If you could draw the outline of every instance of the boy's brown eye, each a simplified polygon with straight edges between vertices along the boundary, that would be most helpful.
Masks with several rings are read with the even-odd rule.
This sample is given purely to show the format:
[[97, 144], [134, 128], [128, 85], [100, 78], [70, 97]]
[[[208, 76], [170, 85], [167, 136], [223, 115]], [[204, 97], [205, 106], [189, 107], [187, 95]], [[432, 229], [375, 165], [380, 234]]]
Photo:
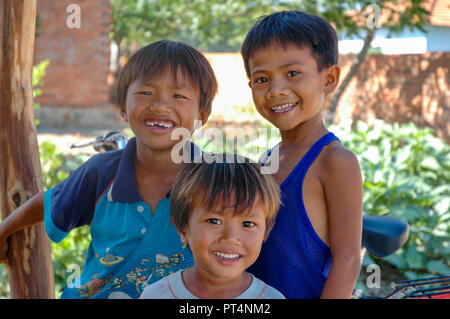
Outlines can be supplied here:
[[288, 74], [288, 76], [293, 76], [298, 75], [301, 73], [297, 71], [289, 71]]
[[152, 95], [152, 92], [148, 91], [141, 91], [143, 92], [138, 92], [138, 94], [143, 95], [147, 95], [148, 96]]
[[267, 82], [267, 78], [263, 77], [259, 77], [261, 78], [257, 78], [255, 81], [255, 83], [263, 83]]
[[209, 221], [208, 222], [212, 224], [219, 225], [221, 224], [221, 221], [219, 219], [215, 218], [211, 218], [207, 220]]
[[250, 221], [245, 221], [241, 224], [245, 227], [251, 227], [255, 226], [255, 223], [254, 223]]

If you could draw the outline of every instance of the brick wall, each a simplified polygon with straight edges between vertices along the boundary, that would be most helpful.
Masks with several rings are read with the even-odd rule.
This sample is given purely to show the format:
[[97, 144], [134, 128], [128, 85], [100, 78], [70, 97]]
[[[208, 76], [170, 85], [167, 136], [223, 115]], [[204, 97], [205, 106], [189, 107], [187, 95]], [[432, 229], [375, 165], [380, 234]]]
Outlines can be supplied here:
[[[50, 107], [61, 108], [100, 108], [109, 105], [109, 90], [107, 82], [110, 56], [109, 35], [110, 9], [109, 0], [37, 0], [38, 25], [35, 46], [35, 64], [46, 59], [50, 59], [50, 64], [47, 69], [46, 75], [44, 79], [43, 94], [35, 100], [45, 109]], [[67, 8], [71, 4], [77, 4], [80, 8], [80, 18], [81, 28], [69, 28], [66, 23], [67, 19], [74, 11], [66, 12]]]
[[[413, 122], [420, 127], [435, 127], [438, 136], [450, 143], [450, 75], [449, 71], [450, 63], [450, 52], [446, 53], [427, 53], [419, 55], [384, 55], [378, 54], [372, 55], [364, 62], [343, 96], [337, 110], [341, 117], [346, 118], [360, 119], [370, 123], [373, 119], [378, 118], [393, 122], [405, 123]], [[343, 69], [344, 77], [353, 59], [351, 55], [340, 56], [340, 63]]]

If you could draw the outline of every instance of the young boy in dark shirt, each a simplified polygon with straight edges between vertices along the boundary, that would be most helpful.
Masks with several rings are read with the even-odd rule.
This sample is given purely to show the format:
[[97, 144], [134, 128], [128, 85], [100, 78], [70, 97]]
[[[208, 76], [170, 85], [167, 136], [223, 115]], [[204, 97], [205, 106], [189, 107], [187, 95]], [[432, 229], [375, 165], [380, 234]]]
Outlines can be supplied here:
[[[173, 161], [172, 148], [181, 141], [172, 138], [172, 132], [178, 128], [193, 132], [195, 120], [205, 123], [211, 112], [212, 101], [217, 91], [217, 81], [208, 60], [197, 50], [183, 43], [170, 41], [158, 41], [140, 49], [129, 60], [121, 72], [118, 84], [118, 103], [122, 114], [135, 135], [128, 143], [124, 149], [95, 155], [76, 170], [66, 179], [51, 189], [33, 196], [0, 224], [0, 261], [6, 257], [8, 236], [21, 229], [43, 221], [48, 235], [53, 241], [58, 242], [65, 238], [72, 229], [85, 225], [90, 225], [91, 239], [83, 271], [78, 282], [69, 282], [60, 298], [137, 298], [146, 286], [174, 271], [191, 266], [193, 262], [191, 251], [182, 249], [182, 243], [176, 230], [170, 220], [170, 190], [174, 179], [186, 164]], [[193, 144], [186, 141], [186, 146], [189, 150]]]

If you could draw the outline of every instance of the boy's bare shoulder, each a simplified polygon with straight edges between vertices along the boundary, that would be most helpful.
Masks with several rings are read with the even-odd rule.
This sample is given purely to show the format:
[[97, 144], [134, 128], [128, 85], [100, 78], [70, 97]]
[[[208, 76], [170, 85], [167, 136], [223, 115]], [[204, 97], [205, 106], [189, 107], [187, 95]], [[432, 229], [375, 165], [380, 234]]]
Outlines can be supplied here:
[[338, 171], [342, 173], [360, 172], [359, 162], [355, 154], [344, 146], [341, 142], [337, 141], [333, 141], [324, 148], [323, 153], [321, 157], [321, 166], [323, 173], [327, 175], [333, 172]]

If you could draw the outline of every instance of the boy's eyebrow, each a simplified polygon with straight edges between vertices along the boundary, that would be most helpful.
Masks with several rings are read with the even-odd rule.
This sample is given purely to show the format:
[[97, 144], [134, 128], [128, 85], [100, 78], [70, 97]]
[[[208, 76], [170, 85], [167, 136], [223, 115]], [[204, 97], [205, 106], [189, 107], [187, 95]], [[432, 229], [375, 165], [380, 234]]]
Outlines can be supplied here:
[[253, 75], [258, 73], [262, 73], [267, 72], [263, 69], [259, 69], [258, 68], [254, 69], [251, 73], [251, 76], [253, 76]]
[[[254, 209], [250, 211], [243, 211], [235, 212], [235, 215], [237, 212], [237, 214], [245, 216], [249, 218], [255, 218], [260, 216], [260, 214], [258, 214]], [[232, 208], [235, 206], [225, 206], [225, 207]], [[221, 214], [220, 212], [216, 212], [217, 214]], [[265, 214], [264, 215], [265, 217]]]
[[291, 62], [287, 63], [281, 66], [281, 68], [289, 67], [290, 66], [296, 65], [305, 66], [301, 63], [297, 62]]
[[[207, 210], [209, 209], [203, 209], [200, 216], [204, 217], [205, 216], [224, 216], [224, 212], [222, 210], [216, 209], [218, 210], [213, 209]], [[256, 212], [253, 210], [254, 211], [246, 212], [235, 212], [232, 214], [236, 214], [244, 216], [244, 218], [254, 218], [256, 219], [261, 217], [261, 215]], [[235, 206], [225, 206], [221, 208], [232, 208]], [[267, 220], [267, 215], [265, 211], [263, 215], [265, 220], [266, 218]]]
[[212, 216], [210, 215], [217, 216], [221, 216], [224, 214], [218, 211], [215, 211], [211, 210], [203, 209], [200, 215], [201, 216]]
[[183, 84], [179, 84], [177, 83], [173, 85], [173, 88], [178, 89], [184, 89], [191, 90], [192, 92], [193, 88], [189, 85]]
[[[245, 213], [244, 215], [252, 218], [254, 217], [258, 217], [261, 215], [253, 211], [249, 213]], [[266, 215], [265, 213], [264, 216]]]
[[[171, 88], [176, 89], [184, 89], [192, 91], [194, 89], [190, 86], [185, 84], [178, 83], [174, 83], [176, 84], [170, 85]], [[151, 86], [155, 85], [151, 82], [147, 81], [142, 83], [144, 84], [142, 85], [147, 86]]]
[[[289, 67], [295, 65], [304, 66], [304, 64], [297, 62], [289, 62], [285, 64], [284, 64], [278, 67], [280, 68], [284, 68]], [[252, 75], [253, 75], [257, 73], [262, 73], [267, 72], [263, 69], [255, 68], [251, 74]]]

